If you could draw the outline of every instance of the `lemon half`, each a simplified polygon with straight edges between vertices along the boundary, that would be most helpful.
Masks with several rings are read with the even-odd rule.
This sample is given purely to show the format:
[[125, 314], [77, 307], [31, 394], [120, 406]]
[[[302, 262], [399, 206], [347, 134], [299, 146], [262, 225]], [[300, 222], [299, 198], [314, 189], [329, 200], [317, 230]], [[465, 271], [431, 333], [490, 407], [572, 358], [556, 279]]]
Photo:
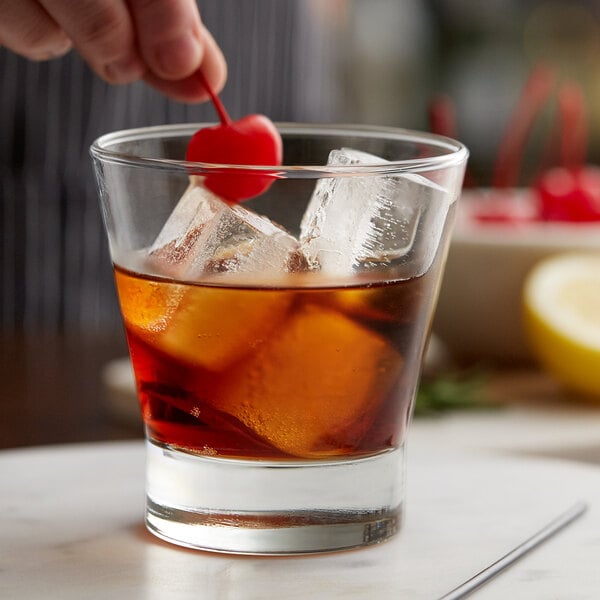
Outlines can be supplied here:
[[567, 253], [553, 256], [538, 263], [526, 278], [524, 288], [524, 328], [533, 352], [544, 367], [566, 386], [585, 395], [600, 400], [600, 253]]

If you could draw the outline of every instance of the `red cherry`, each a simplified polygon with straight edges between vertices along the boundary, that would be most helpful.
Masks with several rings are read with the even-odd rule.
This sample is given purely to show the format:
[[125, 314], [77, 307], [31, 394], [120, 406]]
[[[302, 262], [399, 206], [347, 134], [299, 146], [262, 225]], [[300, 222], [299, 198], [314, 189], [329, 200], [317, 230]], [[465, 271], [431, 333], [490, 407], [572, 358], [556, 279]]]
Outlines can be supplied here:
[[[215, 126], [204, 128], [195, 133], [189, 143], [186, 155], [186, 161], [228, 165], [262, 165], [273, 166], [281, 164], [283, 151], [281, 137], [274, 125], [266, 116], [256, 114], [248, 115], [237, 121], [231, 121], [218, 97], [207, 83], [200, 71], [199, 78], [208, 91], [222, 123]], [[274, 178], [272, 174], [239, 174], [229, 169], [225, 172], [208, 174], [204, 180], [204, 185], [216, 194], [232, 202], [237, 202], [262, 194], [273, 182]]]
[[558, 167], [546, 171], [540, 178], [535, 187], [538, 194], [540, 206], [540, 219], [550, 221], [587, 222], [600, 220], [600, 168], [590, 165], [572, 168]]
[[[280, 136], [272, 122], [262, 115], [252, 114], [234, 122], [201, 129], [192, 138], [189, 144], [186, 157], [187, 161], [231, 165], [280, 165], [282, 158], [282, 144]], [[205, 177], [204, 185], [216, 194], [232, 202], [237, 202], [263, 193], [273, 182], [273, 175], [236, 174], [229, 171], [225, 173], [214, 173]]]

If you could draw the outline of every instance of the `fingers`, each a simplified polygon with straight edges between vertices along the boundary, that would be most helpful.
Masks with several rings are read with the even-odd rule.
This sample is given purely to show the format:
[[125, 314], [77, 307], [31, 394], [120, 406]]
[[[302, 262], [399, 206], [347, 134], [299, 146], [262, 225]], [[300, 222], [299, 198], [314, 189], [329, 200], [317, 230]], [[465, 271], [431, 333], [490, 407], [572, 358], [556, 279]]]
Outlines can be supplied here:
[[138, 41], [141, 53], [151, 72], [157, 77], [167, 80], [179, 80], [191, 75], [199, 66], [202, 61], [204, 49], [202, 43], [200, 29], [200, 17], [195, 1], [191, 0], [128, 0], [138, 35]]
[[34, 0], [0, 0], [0, 44], [23, 56], [32, 60], [45, 60], [64, 55], [71, 47], [71, 41], [54, 19]]
[[97, 74], [110, 83], [127, 83], [139, 79], [147, 69], [137, 50], [134, 26], [128, 8], [123, 0], [40, 0], [41, 4], [63, 29], [72, 41], [74, 46]]
[[206, 100], [209, 96], [194, 74], [200, 68], [213, 87], [218, 91], [223, 87], [227, 74], [226, 62], [220, 49], [212, 36], [202, 23], [194, 0], [129, 0], [139, 39], [140, 50], [149, 68], [145, 77], [145, 81], [160, 91], [181, 102], [198, 102]]
[[175, 99], [185, 102], [197, 102], [207, 99], [207, 94], [193, 74], [200, 68], [216, 90], [221, 90], [226, 78], [226, 64], [220, 49], [211, 35], [201, 22], [195, 0], [0, 0], [0, 43], [31, 59], [42, 60], [63, 54], [73, 45], [95, 72], [109, 83], [127, 83], [143, 78], [152, 86]]

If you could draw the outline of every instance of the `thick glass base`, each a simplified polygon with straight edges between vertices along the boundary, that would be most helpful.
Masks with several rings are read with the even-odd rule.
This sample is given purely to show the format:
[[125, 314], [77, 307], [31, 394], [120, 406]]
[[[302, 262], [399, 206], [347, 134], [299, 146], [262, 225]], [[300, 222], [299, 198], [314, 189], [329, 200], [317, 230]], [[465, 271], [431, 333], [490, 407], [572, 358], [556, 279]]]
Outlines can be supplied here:
[[281, 555], [333, 551], [379, 543], [394, 535], [400, 527], [402, 501], [404, 493], [404, 450], [399, 449], [371, 457], [349, 460], [276, 462], [225, 459], [192, 455], [147, 441], [147, 497], [146, 522], [149, 530], [160, 538], [182, 546], [227, 553]]

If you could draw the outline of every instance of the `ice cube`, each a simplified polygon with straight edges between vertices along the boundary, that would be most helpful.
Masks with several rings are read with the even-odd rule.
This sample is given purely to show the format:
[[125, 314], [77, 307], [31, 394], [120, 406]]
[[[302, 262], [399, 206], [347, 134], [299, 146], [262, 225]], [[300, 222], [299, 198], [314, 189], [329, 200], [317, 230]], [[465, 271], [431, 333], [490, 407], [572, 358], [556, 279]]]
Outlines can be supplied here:
[[250, 354], [232, 368], [231, 374], [207, 400], [215, 403], [215, 407], [237, 418], [246, 426], [281, 451], [300, 457], [325, 457], [343, 453], [359, 445], [403, 369], [403, 358], [384, 338], [335, 310], [314, 304], [308, 304], [295, 311], [279, 324], [276, 335], [269, 336]]
[[194, 261], [200, 234], [217, 215], [224, 210], [224, 203], [208, 190], [200, 185], [197, 185], [193, 177], [190, 184], [178, 202], [150, 249], [148, 254], [152, 265], [161, 273], [176, 278], [184, 278]]
[[239, 205], [231, 206], [201, 185], [192, 181], [168, 219], [149, 251], [149, 257], [153, 266], [162, 273], [178, 279], [194, 280], [206, 274], [227, 272], [266, 273], [276, 274], [301, 269], [302, 259], [298, 241], [285, 230], [268, 219]]
[[[354, 271], [392, 263], [410, 263], [410, 269], [405, 271], [407, 276], [417, 276], [426, 272], [435, 256], [451, 199], [448, 192], [422, 175], [403, 174], [329, 178], [319, 180], [302, 219], [300, 239], [302, 248], [312, 268], [338, 275], [347, 275]], [[388, 161], [367, 153], [350, 149], [332, 150], [327, 164], [334, 166], [374, 164], [385, 165]]]

